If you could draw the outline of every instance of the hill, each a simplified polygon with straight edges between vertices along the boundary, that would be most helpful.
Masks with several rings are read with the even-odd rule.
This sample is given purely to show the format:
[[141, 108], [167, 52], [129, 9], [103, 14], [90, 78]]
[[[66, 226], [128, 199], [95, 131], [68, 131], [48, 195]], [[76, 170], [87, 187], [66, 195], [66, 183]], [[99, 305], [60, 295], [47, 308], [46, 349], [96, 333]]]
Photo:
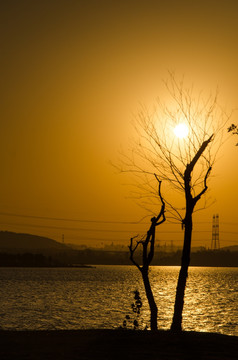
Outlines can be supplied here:
[[[81, 264], [88, 264], [95, 265], [99, 264], [112, 265], [131, 265], [128, 250], [120, 251], [108, 251], [89, 248], [85, 248], [78, 250], [49, 238], [34, 235], [4, 231], [0, 231], [0, 266], [73, 266]], [[201, 249], [191, 253], [191, 266], [238, 266], [238, 252], [235, 247], [229, 247], [218, 250], [211, 250]], [[153, 265], [161, 265], [168, 266], [181, 265], [181, 250], [174, 252], [164, 252], [160, 251], [156, 252], [153, 261]]]
[[43, 253], [60, 252], [70, 250], [67, 246], [56, 241], [52, 239], [35, 235], [21, 233], [17, 233], [6, 231], [0, 231], [0, 252], [15, 253], [23, 253], [27, 252], [34, 253]]

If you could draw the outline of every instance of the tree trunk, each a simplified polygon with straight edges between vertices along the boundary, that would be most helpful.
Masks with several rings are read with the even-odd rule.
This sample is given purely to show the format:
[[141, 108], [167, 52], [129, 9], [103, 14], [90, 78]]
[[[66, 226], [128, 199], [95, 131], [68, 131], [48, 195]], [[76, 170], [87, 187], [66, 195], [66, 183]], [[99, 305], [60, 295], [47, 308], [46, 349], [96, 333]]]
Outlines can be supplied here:
[[158, 329], [157, 324], [157, 317], [158, 311], [157, 306], [155, 302], [149, 279], [148, 274], [148, 270], [144, 269], [143, 271], [142, 269], [142, 274], [144, 286], [150, 309], [151, 316], [150, 321], [151, 330], [154, 331], [155, 331]]
[[214, 135], [211, 135], [208, 140], [204, 141], [197, 152], [192, 160], [186, 167], [184, 174], [184, 186], [186, 202], [186, 212], [185, 217], [183, 221], [183, 226], [185, 226], [183, 252], [181, 262], [181, 267], [180, 271], [177, 285], [173, 319], [171, 327], [171, 330], [177, 332], [182, 330], [182, 315], [184, 303], [184, 299], [186, 284], [188, 273], [188, 269], [190, 262], [191, 241], [192, 237], [192, 216], [194, 208], [197, 202], [206, 191], [207, 190], [207, 186], [206, 182], [208, 177], [211, 170], [211, 165], [207, 170], [206, 174], [204, 178], [204, 188], [198, 195], [194, 197], [192, 196], [191, 181], [191, 175], [193, 171], [194, 167], [208, 145], [211, 141]]
[[182, 331], [182, 315], [184, 303], [184, 299], [186, 284], [188, 273], [188, 269], [190, 262], [191, 239], [192, 237], [192, 212], [186, 215], [185, 222], [184, 243], [181, 262], [181, 267], [180, 271], [177, 285], [173, 319], [171, 327], [171, 331], [178, 332]]

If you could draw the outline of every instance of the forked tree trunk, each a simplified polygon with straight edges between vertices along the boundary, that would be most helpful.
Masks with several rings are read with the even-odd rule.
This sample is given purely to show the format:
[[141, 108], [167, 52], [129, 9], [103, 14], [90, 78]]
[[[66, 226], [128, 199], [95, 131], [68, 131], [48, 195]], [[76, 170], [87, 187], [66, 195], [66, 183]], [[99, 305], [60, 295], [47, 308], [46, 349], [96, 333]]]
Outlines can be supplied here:
[[[155, 231], [156, 227], [163, 223], [165, 220], [165, 203], [162, 197], [161, 192], [161, 182], [156, 175], [155, 176], [159, 183], [158, 193], [162, 204], [160, 212], [158, 216], [151, 219], [151, 224], [150, 228], [147, 233], [146, 240], [137, 241], [136, 245], [133, 247], [133, 238], [131, 238], [131, 242], [129, 247], [130, 253], [130, 259], [132, 262], [138, 269], [141, 272], [145, 290], [147, 299], [149, 304], [151, 318], [150, 316], [150, 322], [151, 330], [156, 331], [157, 329], [157, 317], [158, 311], [157, 306], [155, 302], [152, 289], [150, 284], [149, 275], [149, 267], [153, 259], [154, 255], [155, 235]], [[142, 257], [142, 261], [143, 265], [141, 267], [134, 258], [134, 254], [137, 248], [141, 244], [143, 248]]]
[[191, 178], [193, 170], [197, 162], [212, 139], [213, 134], [208, 140], [204, 141], [192, 160], [186, 167], [184, 174], [184, 185], [186, 204], [186, 212], [185, 217], [183, 221], [183, 227], [185, 227], [184, 234], [184, 242], [181, 263], [181, 267], [180, 271], [177, 285], [173, 319], [172, 321], [171, 328], [172, 331], [177, 332], [182, 331], [182, 315], [184, 303], [184, 299], [187, 279], [188, 275], [188, 270], [190, 262], [191, 243], [192, 237], [192, 216], [196, 203], [207, 190], [207, 179], [211, 170], [211, 165], [208, 169], [206, 174], [204, 178], [204, 187], [199, 194], [193, 197], [192, 195], [191, 182]]

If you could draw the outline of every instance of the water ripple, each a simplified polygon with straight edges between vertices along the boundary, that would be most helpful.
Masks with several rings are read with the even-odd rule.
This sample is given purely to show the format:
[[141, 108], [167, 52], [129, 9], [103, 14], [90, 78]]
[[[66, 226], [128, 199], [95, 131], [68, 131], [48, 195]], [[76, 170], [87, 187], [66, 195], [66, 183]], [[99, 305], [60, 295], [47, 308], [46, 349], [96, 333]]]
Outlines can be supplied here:
[[[65, 269], [61, 268], [57, 269], [0, 268], [0, 328], [11, 330], [36, 330], [106, 328], [115, 328], [121, 325], [125, 316], [131, 312], [131, 304], [133, 300], [133, 292], [136, 288], [140, 291], [143, 301], [142, 314], [141, 314], [143, 326], [149, 323], [149, 311], [140, 274], [136, 268], [131, 266], [97, 266], [96, 269], [71, 268]], [[237, 301], [238, 285], [237, 280], [238, 268], [190, 268], [186, 292], [183, 319], [183, 325], [185, 330], [219, 332], [225, 334], [238, 335], [238, 305]], [[158, 326], [162, 329], [169, 329], [172, 320], [174, 301], [179, 267], [152, 267], [150, 274], [151, 282], [158, 308]]]

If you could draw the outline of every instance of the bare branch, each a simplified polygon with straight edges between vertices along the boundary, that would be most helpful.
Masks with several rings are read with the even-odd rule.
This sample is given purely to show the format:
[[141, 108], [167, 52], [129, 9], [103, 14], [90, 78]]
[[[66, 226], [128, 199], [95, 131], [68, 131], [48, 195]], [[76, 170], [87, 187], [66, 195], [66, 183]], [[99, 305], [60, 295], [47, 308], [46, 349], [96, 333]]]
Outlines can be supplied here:
[[[193, 199], [204, 194], [204, 181], [208, 169], [214, 165], [218, 152], [223, 142], [223, 135], [229, 126], [225, 126], [230, 118], [218, 103], [218, 91], [207, 94], [203, 91], [197, 91], [194, 86], [187, 86], [183, 77], [181, 81], [176, 80], [175, 72], [169, 72], [168, 80], [164, 82], [169, 97], [165, 96], [169, 105], [164, 104], [162, 99], [158, 99], [156, 107], [149, 109], [145, 106], [141, 106], [139, 113], [135, 116], [133, 124], [135, 136], [130, 151], [121, 156], [122, 165], [119, 171], [128, 173], [132, 179], [133, 189], [133, 198], [138, 200], [138, 204], [149, 213], [158, 215], [154, 208], [162, 201], [157, 195], [157, 182], [152, 180], [155, 173], [165, 186], [166, 200], [166, 217], [180, 221], [185, 217], [186, 205], [185, 188], [187, 187]], [[175, 137], [173, 129], [180, 123], [185, 123], [189, 130], [188, 136], [182, 139]], [[230, 134], [238, 129], [235, 124], [228, 129]], [[187, 186], [185, 183], [185, 170], [187, 175]], [[172, 195], [174, 190], [178, 195]]]
[[212, 169], [211, 165], [208, 169], [204, 179], [204, 187], [202, 191], [195, 197], [194, 198], [195, 205], [197, 202], [201, 197], [207, 190], [208, 186], [207, 188], [207, 179]]
[[194, 167], [201, 156], [202, 154], [205, 150], [208, 145], [212, 140], [214, 136], [213, 133], [207, 140], [203, 142], [200, 148], [197, 152], [192, 160], [187, 166], [185, 171], [187, 171], [191, 174], [192, 170], [193, 172]]
[[[161, 224], [166, 220], [165, 215], [165, 202], [162, 196], [161, 191], [161, 187], [162, 181], [160, 180], [159, 179], [157, 175], [155, 174], [154, 174], [156, 179], [159, 183], [158, 192], [159, 197], [161, 201], [162, 205], [160, 212], [156, 218], [156, 222], [155, 226], [157, 226]], [[161, 217], [162, 215], [162, 219], [163, 220], [159, 221]]]
[[137, 237], [139, 236], [137, 235], [133, 237], [130, 240], [130, 245], [127, 247], [129, 247], [130, 255], [130, 259], [133, 264], [141, 271], [142, 271], [141, 267], [140, 266], [134, 259], [134, 254], [137, 248], [140, 243], [141, 242], [137, 242], [135, 247], [133, 249], [133, 240]]

